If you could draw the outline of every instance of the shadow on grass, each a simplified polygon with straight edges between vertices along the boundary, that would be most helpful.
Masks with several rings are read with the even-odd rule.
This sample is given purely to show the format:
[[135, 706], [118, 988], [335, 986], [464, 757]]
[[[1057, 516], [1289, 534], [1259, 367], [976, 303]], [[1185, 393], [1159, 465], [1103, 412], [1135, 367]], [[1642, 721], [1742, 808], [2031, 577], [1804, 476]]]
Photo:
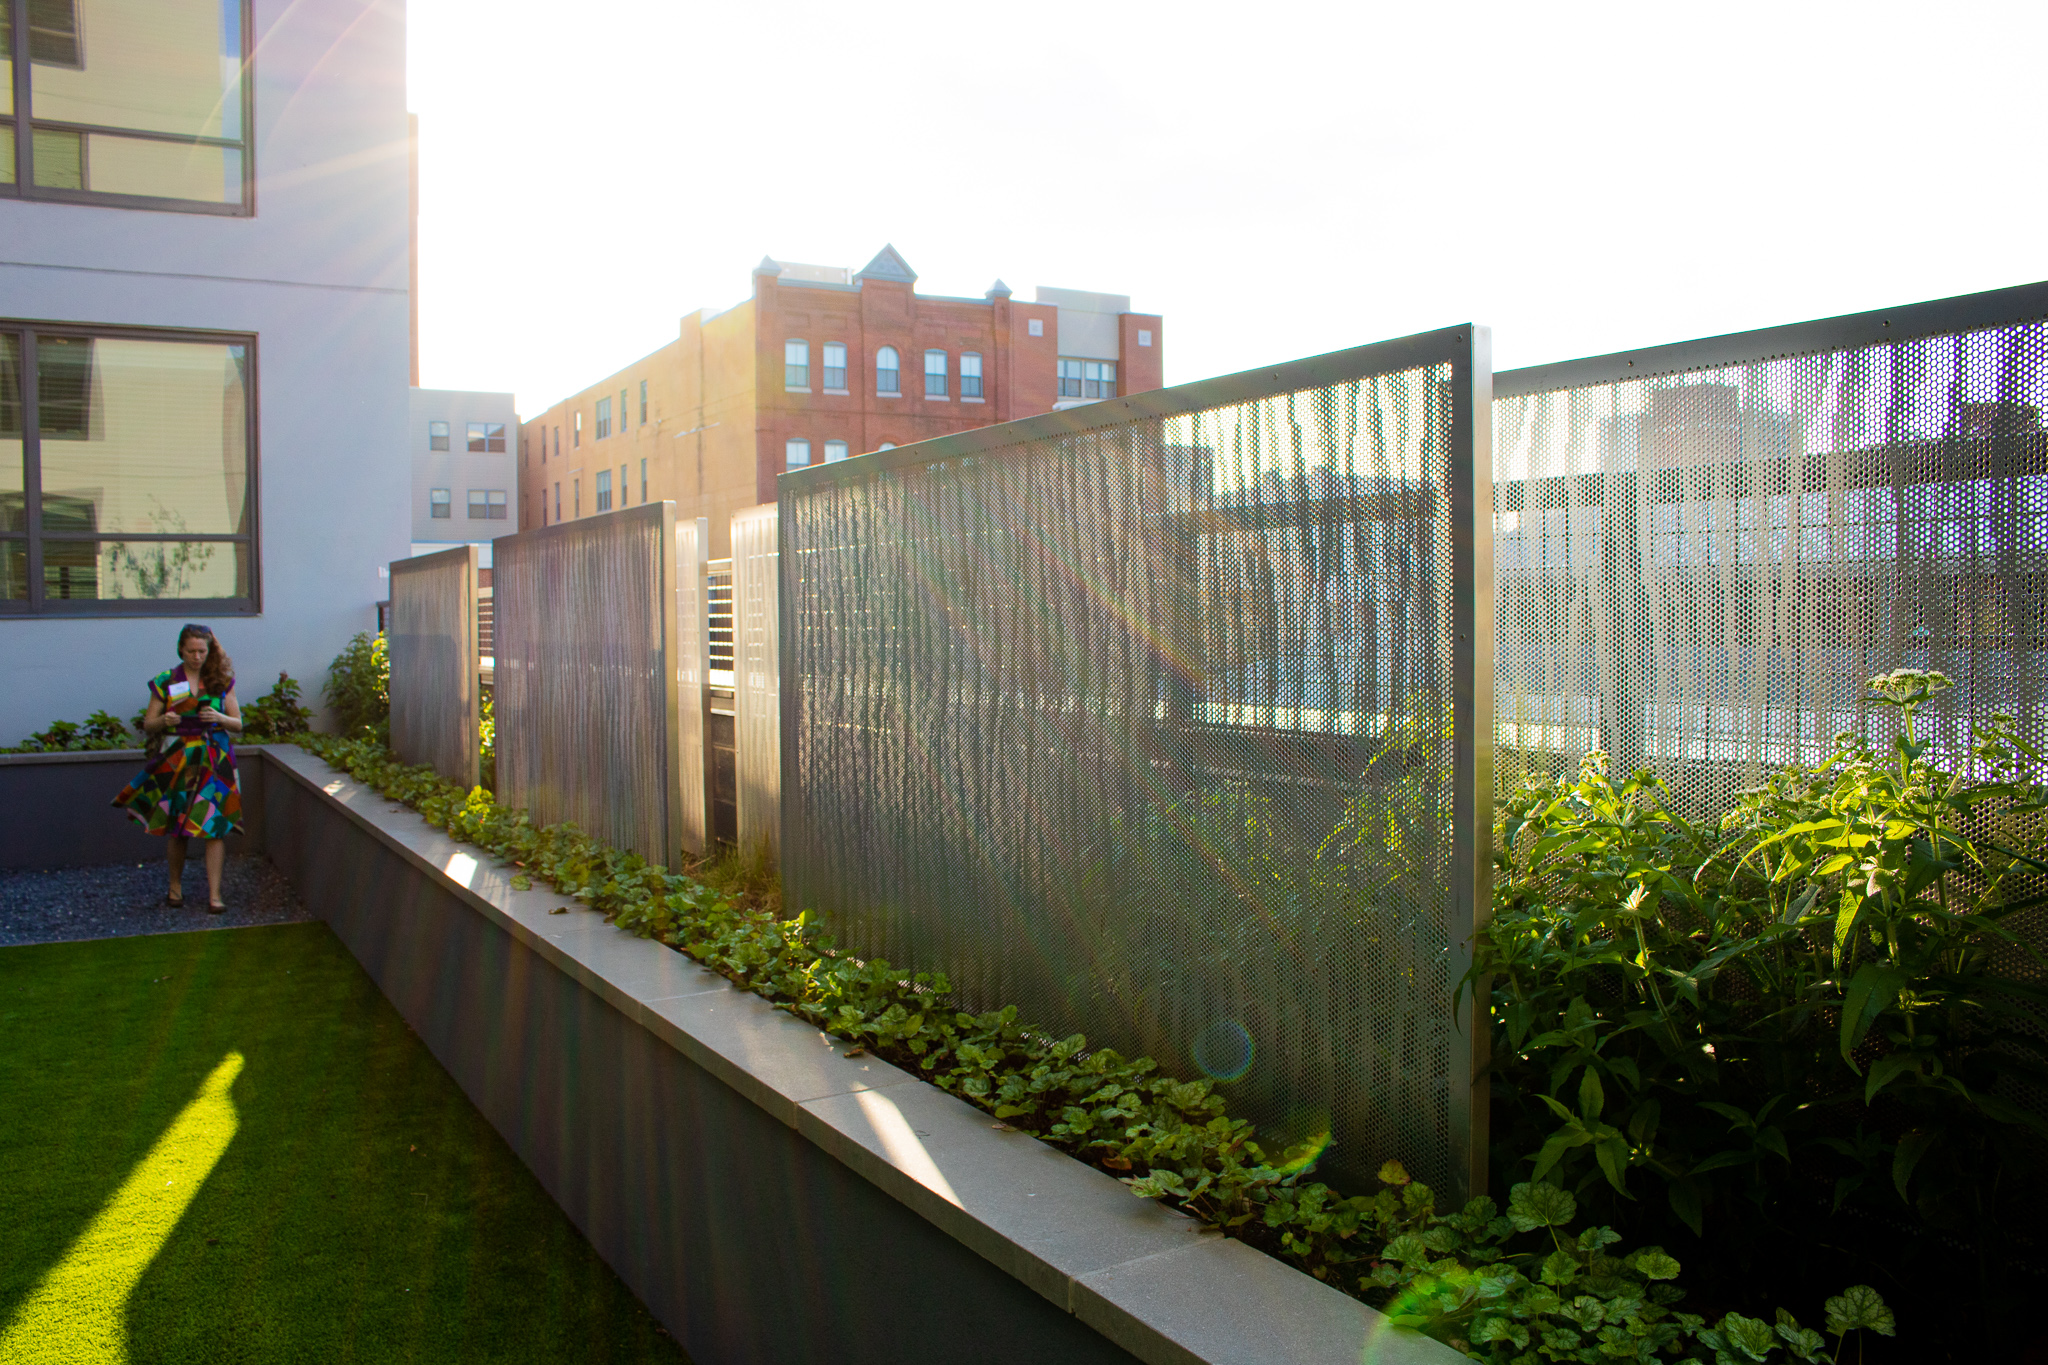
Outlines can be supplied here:
[[[129, 1361], [684, 1361], [683, 1357], [411, 1032], [323, 924], [297, 925], [0, 949], [0, 1025], [11, 1045], [0, 1052], [0, 1186], [11, 1214], [0, 1228], [0, 1328], [13, 1320], [228, 1053], [245, 1062], [228, 1091], [238, 1129], [122, 1306]], [[101, 1358], [82, 1341], [38, 1341], [28, 1359], [58, 1362]], [[91, 1283], [71, 1267], [65, 1284]]]

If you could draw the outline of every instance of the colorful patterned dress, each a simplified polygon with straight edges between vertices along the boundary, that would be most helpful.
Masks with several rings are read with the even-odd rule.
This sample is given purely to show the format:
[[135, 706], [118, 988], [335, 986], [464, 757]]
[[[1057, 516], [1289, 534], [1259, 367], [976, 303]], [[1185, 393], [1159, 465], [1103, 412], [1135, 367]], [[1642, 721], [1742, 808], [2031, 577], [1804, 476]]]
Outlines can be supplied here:
[[[241, 803], [231, 740], [223, 728], [205, 726], [193, 713], [207, 706], [219, 711], [234, 683], [231, 678], [222, 693], [200, 693], [181, 664], [156, 676], [148, 684], [152, 696], [165, 704], [166, 713], [180, 716], [177, 731], [167, 736], [162, 756], [144, 768], [112, 801], [155, 835], [219, 839], [240, 829]], [[187, 684], [179, 696], [170, 695], [178, 684]]]

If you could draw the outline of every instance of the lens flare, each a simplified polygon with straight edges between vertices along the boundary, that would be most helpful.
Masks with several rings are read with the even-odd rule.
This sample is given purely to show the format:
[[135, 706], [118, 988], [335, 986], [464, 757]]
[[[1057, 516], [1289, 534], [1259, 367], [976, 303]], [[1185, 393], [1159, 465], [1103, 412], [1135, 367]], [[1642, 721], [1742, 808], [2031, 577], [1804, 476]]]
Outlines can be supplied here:
[[1230, 1082], [1242, 1079], [1252, 1069], [1256, 1052], [1255, 1044], [1248, 1030], [1238, 1020], [1225, 1018], [1214, 1021], [1206, 1027], [1193, 1043], [1192, 1060], [1201, 1072], [1215, 1080]]

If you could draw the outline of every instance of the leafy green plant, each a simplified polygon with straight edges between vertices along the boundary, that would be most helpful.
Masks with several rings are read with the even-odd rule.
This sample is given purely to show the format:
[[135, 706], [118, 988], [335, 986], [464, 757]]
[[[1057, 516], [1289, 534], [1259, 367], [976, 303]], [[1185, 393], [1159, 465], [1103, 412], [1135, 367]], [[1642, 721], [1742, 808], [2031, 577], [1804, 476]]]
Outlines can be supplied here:
[[[1558, 1252], [1574, 1247], [1568, 1299], [1557, 1291], [1561, 1267], [1504, 1244], [1519, 1224], [1500, 1226], [1485, 1200], [1445, 1219], [1434, 1215], [1433, 1198], [1391, 1164], [1385, 1172], [1395, 1190], [1350, 1197], [1310, 1178], [1314, 1155], [1296, 1148], [1268, 1152], [1251, 1123], [1232, 1117], [1209, 1081], [1174, 1079], [1149, 1058], [1129, 1058], [1032, 1027], [1012, 1007], [976, 1014], [952, 1007], [946, 977], [843, 954], [810, 914], [784, 919], [761, 903], [745, 904], [730, 891], [757, 878], [736, 859], [726, 867], [727, 887], [715, 887], [606, 847], [569, 825], [535, 827], [523, 812], [499, 806], [481, 788], [465, 792], [424, 767], [405, 767], [374, 742], [313, 735], [305, 747], [467, 842], [515, 865], [517, 887], [545, 883], [588, 904], [623, 929], [667, 943], [819, 1028], [906, 1068], [983, 1108], [1003, 1127], [1029, 1132], [1120, 1177], [1138, 1196], [1162, 1199], [1286, 1259], [1342, 1291], [1390, 1306], [1404, 1326], [1432, 1333], [1486, 1362], [1616, 1358], [1542, 1353], [1503, 1354], [1516, 1331], [1579, 1332], [1600, 1302], [1591, 1340], [1608, 1324], [1627, 1332], [1645, 1324], [1697, 1354], [1637, 1354], [1626, 1358], [1755, 1361], [1765, 1354], [1712, 1356], [1709, 1332], [1748, 1331], [1741, 1323], [1690, 1327], [1668, 1309], [1676, 1266], [1651, 1248], [1625, 1259], [1604, 1252], [1614, 1237], [1604, 1231], [1559, 1241], [1574, 1212], [1569, 1195], [1551, 1186], [1536, 1198]], [[1484, 1312], [1441, 1298], [1485, 1283]], [[1639, 1304], [1609, 1280], [1662, 1286]]]
[[277, 741], [301, 734], [309, 730], [313, 712], [300, 702], [301, 686], [286, 671], [280, 671], [277, 682], [267, 694], [243, 707], [243, 737], [254, 742]]
[[44, 730], [31, 736], [21, 745], [0, 751], [7, 753], [22, 753], [113, 750], [136, 748], [140, 742], [125, 722], [102, 709], [94, 711], [85, 722], [54, 721]]
[[1981, 731], [1970, 756], [1975, 777], [1941, 768], [1915, 730], [1918, 710], [1949, 685], [1940, 674], [1901, 672], [1871, 680], [1876, 699], [1898, 712], [1897, 733], [1886, 750], [1845, 735], [1821, 764], [1776, 772], [1713, 825], [1686, 820], [1650, 773], [1615, 780], [1595, 753], [1573, 778], [1531, 782], [1501, 807], [1493, 920], [1480, 935], [1467, 988], [1491, 992], [1496, 1171], [1505, 1179], [1554, 1180], [1643, 1238], [1703, 1237], [1714, 1266], [1769, 1265], [1771, 1238], [1798, 1249], [1847, 1242], [1836, 1215], [1885, 1220], [1907, 1212], [1931, 1232], [1962, 1235], [1977, 1247], [1981, 1303], [1996, 1301], [2001, 1225], [2001, 1204], [2020, 1195], [2011, 1175], [2040, 1168], [2048, 1126], [2011, 1097], [2048, 1079], [2036, 1018], [2048, 995], [1999, 967], [1998, 954], [2025, 955], [2011, 918], [2045, 902], [2023, 883], [2047, 869], [2036, 753], [2002, 716]]
[[483, 690], [480, 701], [479, 733], [480, 783], [486, 790], [496, 791], [495, 757], [495, 728], [494, 693], [490, 690]]
[[1578, 1203], [1568, 1191], [1546, 1181], [1515, 1184], [1504, 1211], [1490, 1197], [1475, 1198], [1454, 1214], [1437, 1215], [1431, 1191], [1411, 1181], [1398, 1163], [1388, 1162], [1379, 1175], [1385, 1188], [1369, 1199], [1356, 1199], [1361, 1227], [1381, 1248], [1364, 1283], [1396, 1325], [1426, 1332], [1491, 1365], [1522, 1365], [1545, 1361], [1689, 1361], [1728, 1365], [1770, 1361], [1836, 1362], [1851, 1331], [1895, 1335], [1894, 1315], [1874, 1288], [1858, 1285], [1826, 1301], [1824, 1310], [1833, 1345], [1781, 1307], [1771, 1322], [1730, 1311], [1713, 1320], [1677, 1309], [1687, 1294], [1675, 1284], [1681, 1263], [1655, 1245], [1624, 1254], [1615, 1247], [1622, 1237], [1610, 1227], [1588, 1227], [1572, 1234]]
[[386, 638], [381, 631], [375, 634], [357, 633], [331, 664], [323, 693], [341, 735], [352, 738], [388, 736], [390, 708], [389, 682], [390, 672]]

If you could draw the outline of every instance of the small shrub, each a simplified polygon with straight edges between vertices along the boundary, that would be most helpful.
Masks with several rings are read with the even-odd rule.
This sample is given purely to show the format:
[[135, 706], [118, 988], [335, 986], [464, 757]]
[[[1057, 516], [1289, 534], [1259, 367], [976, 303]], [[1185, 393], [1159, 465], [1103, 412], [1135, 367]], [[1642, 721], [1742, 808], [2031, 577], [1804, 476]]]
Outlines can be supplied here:
[[277, 682], [267, 694], [243, 708], [244, 738], [252, 742], [277, 741], [308, 732], [313, 712], [300, 702], [301, 685], [286, 672], [280, 671]]
[[390, 708], [389, 685], [390, 672], [386, 638], [382, 632], [357, 634], [331, 664], [323, 692], [340, 735], [349, 738], [371, 738], [388, 735]]

